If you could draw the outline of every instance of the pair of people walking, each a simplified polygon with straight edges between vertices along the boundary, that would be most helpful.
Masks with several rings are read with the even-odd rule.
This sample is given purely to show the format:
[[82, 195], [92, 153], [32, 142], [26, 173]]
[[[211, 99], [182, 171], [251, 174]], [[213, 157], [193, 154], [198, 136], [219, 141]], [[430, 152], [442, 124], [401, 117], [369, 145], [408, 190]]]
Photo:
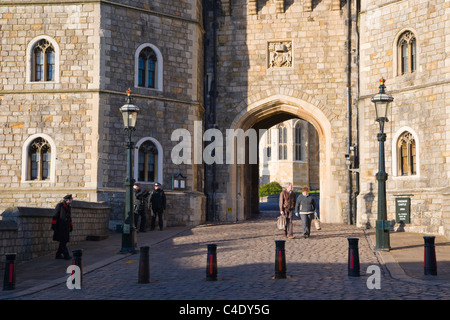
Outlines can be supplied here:
[[286, 224], [284, 232], [284, 237], [291, 238], [296, 238], [293, 234], [293, 215], [300, 216], [302, 221], [303, 235], [304, 238], [309, 238], [310, 234], [311, 225], [316, 209], [315, 199], [309, 195], [309, 188], [305, 187], [302, 190], [302, 194], [296, 198], [292, 183], [288, 183], [283, 191], [281, 192], [279, 201], [280, 213], [286, 217]]

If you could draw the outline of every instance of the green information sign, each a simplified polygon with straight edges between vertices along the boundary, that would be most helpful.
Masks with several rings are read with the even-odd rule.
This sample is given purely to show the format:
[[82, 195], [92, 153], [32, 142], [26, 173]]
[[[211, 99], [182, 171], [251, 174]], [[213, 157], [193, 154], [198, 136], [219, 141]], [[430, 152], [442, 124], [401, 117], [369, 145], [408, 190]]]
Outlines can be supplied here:
[[411, 199], [409, 198], [397, 198], [395, 199], [396, 207], [396, 220], [397, 222], [410, 223], [410, 207]]

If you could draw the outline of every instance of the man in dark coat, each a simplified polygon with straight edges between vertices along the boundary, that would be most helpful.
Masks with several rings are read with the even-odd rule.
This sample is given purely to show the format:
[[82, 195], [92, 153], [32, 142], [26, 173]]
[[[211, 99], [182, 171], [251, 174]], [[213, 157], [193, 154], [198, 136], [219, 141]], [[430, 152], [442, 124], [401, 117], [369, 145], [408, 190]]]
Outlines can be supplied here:
[[284, 188], [280, 195], [279, 202], [280, 214], [286, 216], [286, 224], [284, 236], [292, 239], [296, 237], [293, 234], [293, 211], [295, 204], [295, 194], [293, 190], [293, 186], [292, 183], [287, 183], [285, 189]]
[[155, 183], [155, 190], [152, 194], [150, 200], [153, 213], [151, 221], [151, 230], [154, 230], [155, 226], [156, 218], [157, 215], [158, 217], [158, 221], [160, 230], [162, 231], [163, 229], [163, 222], [162, 218], [163, 216], [163, 212], [166, 208], [166, 197], [160, 183]]
[[[133, 186], [134, 190], [134, 197], [135, 223], [135, 227], [138, 228], [140, 232], [145, 232], [146, 226], [146, 204], [147, 200], [146, 200], [149, 195], [149, 192], [141, 188], [140, 185], [136, 184]], [[139, 229], [138, 227], [139, 218], [140, 216], [140, 222]]]
[[59, 242], [59, 246], [56, 255], [55, 259], [63, 259], [63, 258], [67, 260], [71, 259], [67, 247], [67, 242], [69, 242], [70, 234], [73, 228], [71, 216], [71, 206], [73, 198], [71, 194], [65, 196], [62, 202], [58, 203], [55, 209], [55, 212], [52, 219], [52, 229], [54, 232], [53, 236], [53, 240]]

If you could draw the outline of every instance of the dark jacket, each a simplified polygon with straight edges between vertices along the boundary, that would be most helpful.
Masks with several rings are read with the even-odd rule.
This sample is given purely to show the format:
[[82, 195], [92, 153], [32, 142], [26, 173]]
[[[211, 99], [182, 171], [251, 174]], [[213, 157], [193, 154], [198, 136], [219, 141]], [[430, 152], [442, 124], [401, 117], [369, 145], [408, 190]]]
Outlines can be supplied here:
[[134, 190], [134, 199], [135, 213], [141, 213], [145, 211], [146, 204], [146, 200], [149, 195], [149, 192], [145, 190], [141, 189], [137, 190]]
[[166, 209], [166, 197], [164, 192], [162, 189], [158, 189], [153, 192], [150, 200], [153, 212], [154, 211], [161, 211]]
[[293, 210], [295, 205], [295, 195], [294, 191], [289, 192], [285, 189], [281, 192], [279, 200], [280, 213], [281, 211], [285, 212], [289, 212]]
[[305, 212], [309, 212], [307, 213], [314, 212], [316, 208], [316, 207], [314, 198], [308, 194], [309, 195], [305, 196], [302, 194], [298, 196], [295, 207], [295, 212], [300, 212], [298, 213]]
[[70, 236], [70, 232], [72, 231], [73, 227], [71, 216], [71, 207], [64, 202], [61, 202], [56, 206], [54, 214], [52, 218], [52, 230], [54, 231], [53, 238], [54, 241], [65, 242], [69, 242]]

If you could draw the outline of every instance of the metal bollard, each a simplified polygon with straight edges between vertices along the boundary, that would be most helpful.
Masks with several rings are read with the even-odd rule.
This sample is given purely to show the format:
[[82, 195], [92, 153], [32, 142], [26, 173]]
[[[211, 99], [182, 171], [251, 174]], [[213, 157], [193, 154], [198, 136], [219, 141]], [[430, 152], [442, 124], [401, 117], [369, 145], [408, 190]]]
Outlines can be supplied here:
[[142, 284], [146, 283], [150, 283], [150, 275], [149, 254], [149, 246], [143, 246], [145, 247], [140, 247], [140, 257], [139, 268], [138, 283]]
[[15, 267], [16, 253], [7, 253], [6, 256], [5, 269], [3, 286], [3, 290], [13, 290], [15, 289], [16, 279], [16, 269]]
[[217, 258], [216, 253], [217, 245], [215, 244], [208, 244], [207, 246], [208, 250], [207, 255], [206, 278], [207, 281], [216, 281], [217, 279]]
[[276, 243], [275, 262], [275, 279], [285, 279], [286, 277], [286, 270], [285, 249], [285, 241], [283, 240], [276, 240], [275, 243]]
[[82, 285], [83, 273], [82, 253], [82, 249], [74, 249], [72, 250], [73, 256], [72, 261], [72, 265], [75, 265], [79, 267], [80, 271], [80, 286]]
[[437, 275], [437, 266], [435, 248], [435, 237], [433, 236], [424, 236], [424, 269], [424, 275]]
[[348, 238], [349, 245], [348, 256], [348, 276], [355, 277], [359, 277], [360, 275], [360, 264], [359, 259], [358, 244], [359, 238]]

